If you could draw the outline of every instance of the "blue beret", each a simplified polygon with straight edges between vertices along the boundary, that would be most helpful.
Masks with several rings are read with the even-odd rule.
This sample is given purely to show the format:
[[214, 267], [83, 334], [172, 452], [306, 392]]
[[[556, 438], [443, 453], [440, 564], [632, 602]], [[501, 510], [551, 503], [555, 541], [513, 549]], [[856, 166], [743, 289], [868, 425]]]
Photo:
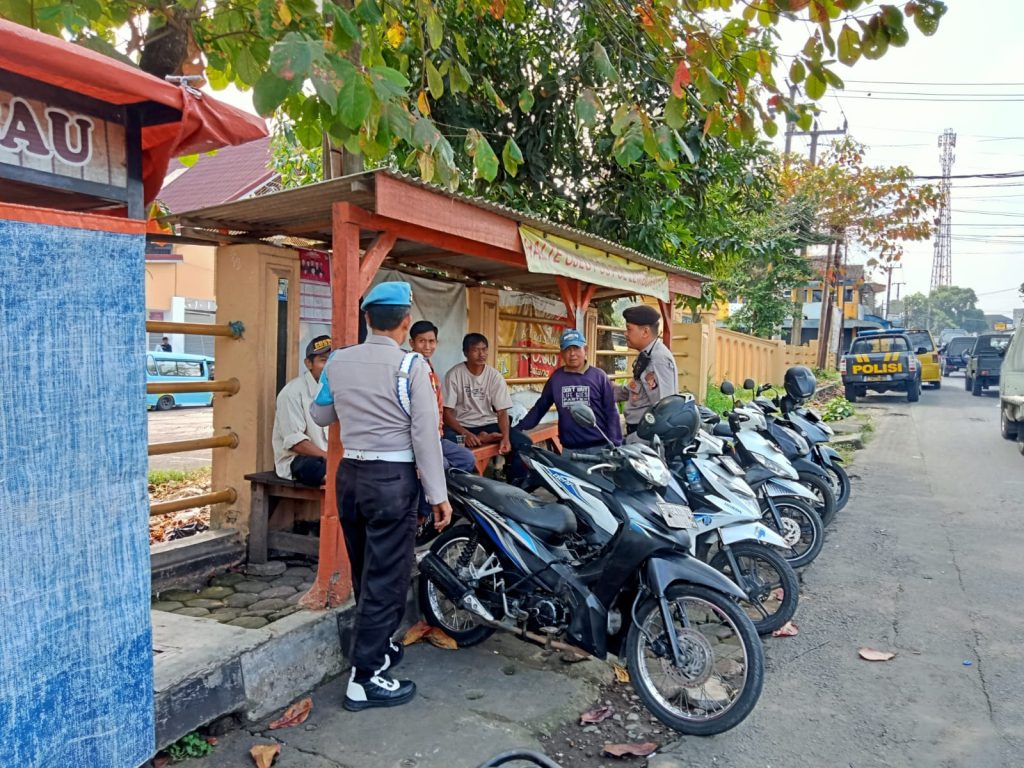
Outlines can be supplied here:
[[371, 289], [362, 302], [363, 308], [374, 305], [412, 306], [412, 290], [411, 285], [405, 282], [382, 282]]

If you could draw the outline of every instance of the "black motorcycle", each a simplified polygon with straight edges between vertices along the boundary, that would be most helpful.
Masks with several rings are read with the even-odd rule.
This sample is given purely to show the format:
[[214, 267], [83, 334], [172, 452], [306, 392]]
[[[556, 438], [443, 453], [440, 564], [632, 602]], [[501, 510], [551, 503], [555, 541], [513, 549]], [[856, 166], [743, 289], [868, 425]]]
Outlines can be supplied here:
[[[736, 726], [749, 715], [760, 696], [764, 673], [763, 649], [752, 622], [736, 602], [747, 597], [729, 578], [680, 550], [680, 532], [695, 527], [691, 511], [684, 506], [665, 502], [654, 489], [665, 485], [666, 466], [649, 447], [634, 445], [570, 454], [565, 460], [591, 464], [590, 481], [572, 477], [581, 494], [592, 497], [613, 522], [587, 519], [590, 505], [569, 506], [545, 501], [507, 484], [471, 475], [448, 473], [449, 500], [465, 521], [443, 532], [420, 562], [419, 600], [426, 620], [449, 634], [461, 647], [481, 643], [499, 628], [533, 639], [563, 641], [603, 660], [610, 652], [625, 660], [633, 687], [649, 710], [670, 728], [689, 735], [715, 735]], [[597, 549], [580, 537], [609, 524], [615, 531], [605, 545]], [[594, 426], [594, 413], [586, 406], [575, 406], [572, 416], [583, 425]]]

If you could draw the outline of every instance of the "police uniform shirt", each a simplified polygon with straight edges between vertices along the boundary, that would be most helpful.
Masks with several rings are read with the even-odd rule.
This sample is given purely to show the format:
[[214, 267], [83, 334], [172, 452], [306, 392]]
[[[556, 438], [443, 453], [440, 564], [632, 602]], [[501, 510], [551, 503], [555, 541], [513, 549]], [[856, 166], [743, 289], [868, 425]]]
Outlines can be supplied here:
[[302, 375], [288, 382], [278, 395], [272, 435], [272, 443], [275, 459], [275, 471], [278, 476], [288, 479], [294, 479], [291, 470], [291, 463], [298, 454], [291, 450], [293, 446], [307, 439], [321, 450], [327, 451], [327, 437], [326, 430], [314, 421], [310, 412], [310, 407], [318, 391], [320, 386], [310, 371], [304, 370]]
[[638, 424], [643, 413], [663, 398], [678, 393], [678, 372], [674, 358], [671, 352], [660, 339], [656, 339], [642, 351], [649, 355], [649, 361], [638, 382], [636, 392], [632, 391], [628, 385], [619, 385], [616, 389], [617, 400], [625, 400], [624, 417], [626, 423], [632, 425]]
[[330, 357], [322, 374], [333, 399], [333, 405], [311, 404], [310, 411], [316, 423], [325, 426], [336, 420], [340, 422], [341, 440], [346, 452], [361, 451], [380, 453], [413, 452], [427, 501], [431, 506], [448, 500], [439, 433], [437, 401], [430, 381], [428, 364], [422, 359], [415, 360], [409, 374], [410, 416], [406, 415], [398, 400], [399, 370], [406, 353], [392, 338], [373, 334], [361, 344], [337, 350]]

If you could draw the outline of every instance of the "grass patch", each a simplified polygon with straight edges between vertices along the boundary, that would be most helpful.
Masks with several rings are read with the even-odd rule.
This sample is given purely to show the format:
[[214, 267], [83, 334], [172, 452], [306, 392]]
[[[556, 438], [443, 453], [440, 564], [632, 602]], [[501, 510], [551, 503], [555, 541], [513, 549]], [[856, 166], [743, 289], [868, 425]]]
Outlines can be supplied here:
[[202, 467], [194, 470], [153, 469], [148, 472], [148, 484], [158, 486], [173, 483], [194, 483], [198, 484], [210, 479], [211, 471], [211, 467]]
[[[732, 409], [733, 403], [733, 398], [722, 393], [720, 387], [716, 384], [709, 382], [707, 394], [704, 405], [719, 414]], [[752, 399], [753, 393], [749, 390], [743, 390], [737, 389], [737, 394], [736, 399], [741, 401], [748, 402]]]
[[814, 369], [813, 373], [814, 373], [816, 379], [820, 382], [840, 382], [841, 377], [838, 371], [830, 368], [828, 369]]

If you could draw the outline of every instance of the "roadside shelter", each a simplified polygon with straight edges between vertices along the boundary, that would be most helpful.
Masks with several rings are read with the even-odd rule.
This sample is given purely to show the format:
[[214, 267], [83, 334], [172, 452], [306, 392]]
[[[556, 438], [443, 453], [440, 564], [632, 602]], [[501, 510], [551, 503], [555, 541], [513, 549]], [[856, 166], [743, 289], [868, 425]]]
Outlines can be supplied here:
[[129, 767], [144, 763], [154, 751], [154, 710], [146, 474], [144, 259], [147, 203], [155, 197], [170, 158], [265, 136], [263, 121], [79, 46], [0, 20], [0, 612], [0, 737], [4, 762], [28, 768], [73, 765]]
[[[523, 214], [510, 208], [436, 187], [389, 170], [373, 170], [290, 190], [178, 214], [171, 218], [183, 240], [219, 244], [216, 268], [218, 322], [241, 320], [247, 329], [244, 345], [217, 338], [218, 374], [236, 378], [245, 396], [214, 400], [214, 426], [216, 434], [231, 432], [237, 438], [234, 449], [214, 453], [213, 486], [236, 490], [236, 503], [221, 506], [218, 523], [246, 526], [250, 496], [243, 479], [245, 474], [274, 467], [270, 441], [276, 392], [298, 369], [301, 249], [330, 250], [330, 317], [336, 346], [359, 341], [359, 302], [382, 268], [406, 275], [464, 285], [468, 327], [496, 340], [499, 318], [498, 289], [508, 288], [561, 301], [565, 317], [547, 322], [564, 327], [585, 328], [592, 301], [629, 296], [644, 297], [660, 306], [666, 343], [672, 343], [672, 309], [678, 296], [700, 296], [702, 276], [590, 234]], [[303, 602], [309, 607], [335, 606], [347, 598], [351, 587], [334, 500], [334, 470], [343, 453], [336, 424], [331, 432], [326, 497], [321, 519], [317, 583]], [[491, 342], [492, 363], [502, 349]]]

